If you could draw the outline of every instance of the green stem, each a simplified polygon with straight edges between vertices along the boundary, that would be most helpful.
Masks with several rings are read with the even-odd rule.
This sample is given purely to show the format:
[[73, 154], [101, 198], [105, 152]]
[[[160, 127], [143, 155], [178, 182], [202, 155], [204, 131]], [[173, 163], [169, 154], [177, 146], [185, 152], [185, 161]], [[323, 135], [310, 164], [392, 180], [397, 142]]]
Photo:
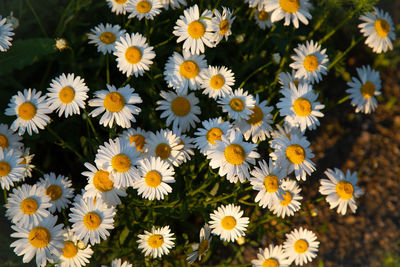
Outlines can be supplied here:
[[4, 201], [5, 204], [7, 204], [7, 198], [8, 198], [6, 189], [3, 189]]
[[315, 33], [323, 24], [329, 15], [330, 14], [330, 10], [328, 9], [323, 16], [316, 24], [313, 29], [309, 34], [307, 37], [308, 40], [310, 40]]
[[220, 0], [218, 0], [215, 5], [213, 9], [213, 10], [217, 8], [219, 6]]
[[74, 2], [74, 0], [70, 0], [68, 4], [66, 8], [65, 8], [63, 13], [57, 25], [55, 32], [56, 37], [61, 36], [63, 33], [65, 24], [64, 26], [64, 23], [65, 19], [70, 8], [72, 6]]
[[105, 58], [106, 64], [106, 76], [107, 84], [110, 84], [110, 78], [109, 63], [109, 53], [106, 53], [105, 57], [107, 58]]
[[329, 70], [334, 66], [344, 57], [365, 37], [361, 36], [357, 39], [357, 40], [352, 42], [350, 46], [343, 52], [338, 56], [335, 57], [335, 58], [328, 67]]
[[85, 116], [86, 114], [86, 120], [87, 120], [92, 131], [94, 135], [96, 140], [100, 143], [102, 143], [102, 142], [99, 137], [97, 131], [96, 131], [89, 115], [87, 111], [86, 110], [85, 108], [84, 111], [83, 109]]
[[243, 87], [248, 80], [256, 74], [264, 69], [273, 63], [272, 61], [269, 62], [261, 66], [254, 71], [245, 78], [243, 82], [239, 85], [239, 88], [243, 88]]
[[348, 16], [343, 20], [333, 29], [328, 33], [321, 39], [317, 42], [320, 44], [324, 43], [327, 40], [334, 34], [343, 26], [362, 8], [360, 7], [359, 7], [350, 12]]
[[33, 14], [42, 32], [45, 37], [48, 37], [47, 33], [43, 25], [40, 20], [40, 19], [29, 0], [25, 0], [29, 8]]
[[122, 87], [123, 87], [127, 84], [128, 84], [132, 77], [133, 76], [129, 76], [121, 86]]
[[47, 125], [47, 130], [60, 142], [60, 146], [64, 148], [68, 149], [76, 155], [80, 160], [84, 160], [84, 157], [75, 149], [69, 144], [62, 139], [57, 133], [48, 126]]
[[175, 36], [173, 35], [171, 35], [169, 39], [160, 43], [157, 44], [153, 47], [156, 48], [160, 47], [166, 44], [172, 40]]
[[349, 95], [348, 95], [344, 97], [337, 102], [338, 105], [343, 103], [349, 99]]

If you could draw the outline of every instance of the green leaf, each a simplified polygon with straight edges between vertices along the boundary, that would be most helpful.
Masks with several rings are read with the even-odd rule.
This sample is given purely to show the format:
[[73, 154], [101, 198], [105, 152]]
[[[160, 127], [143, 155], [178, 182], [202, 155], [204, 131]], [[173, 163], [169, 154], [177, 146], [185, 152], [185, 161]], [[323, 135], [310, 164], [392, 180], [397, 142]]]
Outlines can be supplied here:
[[125, 227], [122, 231], [119, 237], [119, 241], [122, 246], [128, 236], [130, 231], [128, 227], [126, 225]]
[[31, 65], [40, 59], [39, 58], [44, 56], [55, 52], [54, 46], [55, 42], [52, 38], [34, 38], [32, 39], [20, 40], [16, 40], [8, 52], [2, 53], [0, 55], [0, 75], [4, 75], [9, 73], [16, 69], [20, 70], [27, 66]]

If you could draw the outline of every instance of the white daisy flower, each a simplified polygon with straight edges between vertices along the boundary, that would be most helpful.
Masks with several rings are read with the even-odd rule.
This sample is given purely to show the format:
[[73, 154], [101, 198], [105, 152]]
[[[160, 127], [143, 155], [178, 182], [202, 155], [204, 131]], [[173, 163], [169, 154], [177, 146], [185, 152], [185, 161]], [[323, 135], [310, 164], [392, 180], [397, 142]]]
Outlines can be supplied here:
[[301, 190], [296, 181], [288, 179], [282, 181], [281, 187], [284, 192], [282, 194], [283, 199], [281, 199], [277, 202], [272, 205], [271, 210], [276, 216], [283, 218], [286, 216], [293, 216], [295, 212], [297, 212], [300, 208], [301, 204], [300, 201], [304, 198], [300, 194]]
[[250, 93], [250, 96], [246, 90], [245, 92], [242, 88], [238, 88], [232, 93], [225, 96], [217, 101], [222, 107], [223, 112], [227, 112], [231, 119], [238, 120], [239, 118], [247, 120], [250, 119], [250, 115], [254, 112], [250, 109], [254, 108], [256, 102], [254, 98]]
[[270, 244], [268, 248], [267, 246], [264, 250], [260, 248], [258, 253], [257, 255], [257, 259], [255, 259], [251, 261], [252, 265], [252, 267], [275, 267], [273, 266], [280, 267], [289, 267], [290, 263], [287, 258], [286, 254], [284, 252], [282, 245], [276, 246]]
[[230, 130], [226, 136], [222, 135], [222, 140], [217, 142], [217, 145], [209, 150], [207, 157], [211, 160], [209, 164], [214, 169], [219, 167], [219, 175], [222, 176], [227, 175], [227, 179], [232, 183], [236, 183], [237, 181], [244, 182], [250, 178], [249, 170], [250, 166], [255, 164], [255, 159], [260, 156], [255, 150], [257, 146], [256, 144], [244, 142], [242, 134], [234, 130]]
[[263, 9], [266, 2], [266, 0], [244, 0], [245, 3], [248, 3], [250, 8], [258, 8], [256, 9], [261, 10]]
[[188, 255], [186, 259], [190, 264], [193, 264], [197, 259], [201, 262], [201, 259], [207, 252], [210, 247], [211, 239], [212, 241], [212, 236], [210, 235], [211, 231], [211, 229], [208, 224], [206, 224], [201, 228], [200, 233], [200, 243], [193, 245], [193, 252]]
[[213, 15], [211, 11], [206, 10], [200, 15], [199, 9], [196, 3], [196, 5], [184, 10], [184, 15], [181, 15], [179, 19], [178, 19], [174, 28], [173, 34], [178, 37], [177, 43], [184, 41], [183, 50], [191, 53], [199, 55], [200, 53], [204, 53], [204, 45], [209, 47], [213, 47], [214, 45], [212, 41], [213, 36], [211, 20]]
[[325, 115], [319, 111], [326, 106], [316, 101], [318, 97], [318, 94], [314, 92], [311, 85], [306, 83], [301, 83], [296, 87], [295, 83], [290, 83], [290, 88], [287, 87], [282, 89], [281, 92], [283, 96], [277, 104], [277, 108], [279, 108], [280, 114], [290, 126], [295, 127], [299, 127], [303, 133], [307, 128], [310, 130], [314, 130], [320, 125], [319, 121], [317, 117], [322, 117]]
[[5, 148], [14, 149], [19, 149], [24, 146], [22, 145], [24, 144], [19, 141], [22, 141], [22, 137], [18, 135], [13, 133], [13, 131], [9, 128], [7, 124], [0, 124], [0, 148], [4, 150]]
[[24, 89], [23, 93], [20, 91], [12, 97], [7, 109], [5, 111], [5, 115], [12, 116], [17, 116], [17, 118], [12, 124], [10, 128], [14, 131], [18, 130], [18, 135], [23, 135], [26, 130], [30, 136], [33, 133], [31, 132], [38, 133], [38, 128], [43, 129], [50, 121], [50, 117], [45, 114], [51, 113], [46, 100], [46, 96], [41, 96], [41, 92], [34, 89]]
[[217, 67], [209, 66], [208, 69], [204, 69], [200, 74], [202, 80], [201, 81], [200, 85], [203, 90], [203, 94], [208, 95], [210, 98], [217, 99], [221, 97], [225, 97], [227, 95], [232, 94], [232, 90], [231, 86], [233, 86], [235, 82], [235, 78], [233, 72], [229, 69], [223, 66]]
[[214, 9], [214, 17], [212, 17], [211, 24], [211, 28], [213, 32], [213, 35], [211, 39], [215, 46], [225, 37], [226, 42], [227, 41], [229, 36], [232, 34], [231, 27], [232, 24], [235, 19], [234, 15], [233, 17], [233, 13], [229, 8], [223, 7], [222, 6], [223, 11], [222, 14], [216, 9]]
[[74, 114], [80, 114], [80, 108], [85, 109], [85, 101], [88, 97], [87, 93], [89, 90], [84, 81], [84, 79], [79, 76], [74, 77], [74, 73], [70, 73], [66, 75], [64, 73], [52, 80], [48, 89], [47, 97], [48, 97], [47, 101], [49, 105], [49, 107], [52, 111], [57, 110], [60, 118], [64, 112], [65, 118]]
[[96, 199], [96, 201], [90, 198], [86, 199], [80, 197], [75, 200], [71, 209], [71, 213], [69, 215], [70, 219], [68, 220], [72, 223], [72, 230], [77, 237], [79, 239], [83, 241], [86, 246], [89, 241], [93, 245], [101, 242], [101, 239], [106, 239], [110, 234], [108, 230], [114, 229], [114, 218], [116, 211], [114, 207], [108, 207], [106, 203], [101, 199]]
[[114, 25], [107, 23], [105, 25], [102, 23], [90, 30], [92, 32], [88, 34], [89, 44], [93, 44], [97, 46], [97, 51], [103, 53], [104, 55], [107, 53], [111, 53], [116, 51], [115, 47], [116, 41], [120, 40], [120, 37], [124, 35], [126, 31], [118, 25]]
[[187, 4], [186, 0], [160, 0], [160, 1], [163, 6], [163, 8], [167, 10], [171, 7], [171, 9], [176, 9], [181, 7], [181, 5], [184, 6], [188, 5]]
[[296, 71], [292, 69], [291, 73], [287, 72], [281, 72], [278, 74], [279, 80], [280, 85], [281, 83], [281, 87], [282, 89], [286, 87], [290, 88], [290, 83], [294, 83], [294, 84], [297, 88], [300, 83], [305, 83], [305, 81], [303, 79], [295, 78], [296, 74]]
[[30, 154], [30, 148], [28, 147], [24, 148], [26, 149], [22, 149], [22, 161], [19, 163], [25, 166], [25, 169], [23, 173], [24, 177], [22, 180], [23, 181], [24, 181], [26, 177], [32, 177], [32, 171], [35, 166], [31, 163], [33, 158], [36, 155], [34, 154]]
[[172, 87], [178, 92], [182, 93], [187, 94], [188, 87], [192, 90], [197, 90], [199, 87], [202, 80], [200, 74], [203, 69], [207, 68], [207, 62], [204, 55], [191, 55], [189, 52], [183, 51], [183, 56], [175, 51], [169, 58], [165, 66], [164, 74], [164, 78], [167, 83], [168, 87]]
[[304, 133], [297, 127], [293, 127], [289, 125], [285, 122], [282, 128], [279, 124], [276, 124], [277, 130], [271, 132], [272, 139], [269, 141], [270, 145], [270, 147], [274, 149], [278, 149], [281, 145], [282, 143], [279, 139], [286, 138], [291, 139], [291, 136], [295, 135], [299, 138], [303, 138], [304, 137]]
[[6, 18], [2, 18], [1, 14], [0, 17], [0, 50], [1, 52], [5, 52], [12, 46], [11, 41], [12, 41], [12, 37], [10, 37], [14, 35], [13, 29], [14, 31], [12, 24], [7, 22], [7, 20]]
[[228, 131], [232, 128], [228, 121], [223, 122], [221, 117], [205, 120], [202, 123], [203, 128], [198, 128], [195, 134], [197, 136], [194, 140], [198, 149], [205, 155], [207, 155], [212, 147], [216, 147], [216, 141], [222, 141], [222, 135], [226, 135]]
[[50, 197], [50, 203], [53, 205], [47, 209], [53, 214], [56, 210], [61, 213], [61, 210], [66, 208], [71, 203], [70, 199], [73, 197], [73, 193], [74, 189], [72, 187], [72, 182], [66, 177], [62, 175], [57, 175], [52, 172], [48, 174], [44, 174], [44, 177], [37, 182], [37, 186], [43, 186], [45, 189], [45, 194]]
[[90, 245], [85, 246], [85, 248], [80, 248], [79, 245], [80, 240], [79, 240], [69, 227], [64, 235], [64, 246], [62, 249], [62, 254], [56, 260], [56, 262], [62, 262], [55, 265], [58, 267], [80, 267], [85, 265], [91, 261], [88, 260], [92, 257], [93, 251]]
[[275, 165], [270, 158], [269, 160], [269, 165], [265, 160], [259, 161], [259, 169], [257, 166], [251, 171], [251, 175], [250, 182], [254, 190], [259, 191], [255, 199], [255, 202], [259, 202], [259, 206], [271, 208], [273, 204], [281, 201], [284, 192], [281, 186], [282, 180], [286, 174], [280, 169], [280, 166]]
[[141, 153], [142, 157], [144, 155], [146, 151], [144, 149], [145, 144], [149, 134], [145, 131], [139, 127], [135, 128], [137, 129], [130, 128], [132, 129], [125, 130], [120, 136], [121, 139], [125, 139], [129, 142], [130, 146], [134, 148]]
[[11, 244], [10, 247], [14, 247], [14, 252], [19, 256], [24, 255], [23, 260], [24, 263], [30, 262], [36, 255], [36, 266], [46, 266], [47, 261], [52, 262], [54, 256], [59, 256], [64, 245], [63, 237], [64, 233], [63, 226], [62, 224], [55, 225], [57, 221], [57, 216], [49, 215], [42, 220], [27, 228], [14, 225], [10, 227], [15, 231], [10, 237], [19, 238]]
[[348, 205], [354, 214], [357, 208], [357, 203], [356, 205], [355, 199], [361, 196], [364, 192], [356, 185], [357, 181], [357, 172], [352, 173], [348, 170], [345, 175], [340, 169], [335, 168], [334, 170], [328, 169], [325, 171], [325, 175], [330, 179], [320, 179], [320, 186], [319, 190], [322, 195], [328, 195], [326, 199], [330, 205], [330, 208], [333, 209], [337, 207], [337, 212], [345, 216], [347, 210]]
[[119, 197], [123, 197], [128, 196], [124, 188], [116, 188], [114, 185], [114, 179], [112, 175], [107, 171], [99, 169], [89, 163], [84, 163], [85, 167], [90, 170], [88, 171], [82, 172], [82, 175], [86, 176], [88, 180], [88, 183], [85, 187], [85, 191], [82, 198], [94, 198], [98, 199], [100, 198], [107, 204], [111, 206], [116, 206], [121, 204], [121, 201]]
[[17, 225], [24, 228], [28, 228], [39, 223], [41, 221], [50, 215], [48, 208], [52, 206], [50, 202], [50, 198], [45, 195], [45, 189], [43, 186], [23, 184], [19, 187], [14, 189], [8, 198], [8, 202], [6, 205], [7, 210], [6, 213], [7, 218]]
[[117, 58], [117, 66], [120, 71], [128, 77], [135, 74], [135, 77], [142, 76], [144, 72], [149, 70], [151, 68], [149, 66], [153, 63], [152, 59], [154, 59], [156, 55], [154, 51], [153, 52], [153, 47], [148, 45], [147, 39], [138, 33], [133, 33], [131, 34], [127, 33], [123, 36], [115, 43], [115, 52], [113, 53]]
[[106, 0], [108, 5], [112, 10], [111, 10], [113, 13], [125, 15], [126, 13], [126, 7], [128, 3], [128, 0]]
[[293, 70], [296, 70], [295, 79], [302, 79], [306, 82], [314, 83], [318, 83], [322, 79], [322, 75], [327, 75], [328, 71], [328, 64], [329, 60], [326, 54], [326, 49], [321, 50], [321, 45], [312, 40], [306, 42], [306, 45], [300, 43], [297, 48], [294, 48], [296, 55], [292, 55], [291, 57], [295, 62], [291, 63], [290, 66]]
[[393, 50], [392, 40], [394, 41], [396, 37], [395, 34], [395, 28], [392, 19], [388, 13], [375, 7], [374, 8], [374, 12], [368, 12], [360, 16], [362, 23], [358, 25], [362, 34], [366, 37], [365, 44], [372, 48], [373, 52], [378, 53], [386, 52], [388, 50]]
[[245, 232], [249, 223], [249, 217], [242, 217], [244, 212], [240, 210], [240, 206], [236, 206], [231, 204], [225, 206], [221, 206], [211, 214], [210, 215], [210, 227], [214, 235], [218, 235], [222, 241], [233, 242], [240, 237], [245, 236]]
[[175, 134], [171, 131], [166, 129], [167, 130], [163, 130], [157, 131], [155, 134], [151, 132], [149, 135], [148, 141], [145, 145], [145, 148], [149, 156], [153, 156], [158, 157], [167, 162], [177, 167], [182, 163], [184, 159], [184, 155], [180, 150], [185, 146], [182, 144], [180, 144], [180, 138]]
[[4, 150], [0, 148], [0, 180], [1, 188], [7, 190], [14, 186], [14, 182], [20, 182], [24, 177], [25, 166], [22, 162], [21, 154], [19, 150], [5, 148]]
[[170, 232], [169, 226], [165, 226], [161, 228], [157, 228], [153, 225], [151, 232], [145, 230], [143, 234], [138, 234], [139, 240], [137, 241], [139, 244], [138, 246], [146, 256], [151, 256], [154, 258], [158, 258], [169, 253], [169, 250], [174, 247], [174, 242], [175, 238], [171, 236], [175, 235]]
[[309, 2], [309, 0], [268, 0], [264, 5], [264, 10], [271, 13], [271, 21], [274, 22], [282, 20], [284, 18], [285, 20], [284, 25], [287, 26], [292, 22], [295, 28], [299, 28], [299, 20], [306, 25], [308, 24], [308, 19], [312, 19], [312, 15], [309, 12], [312, 6]]
[[128, 17], [130, 19], [135, 17], [140, 20], [143, 18], [153, 20], [155, 16], [159, 14], [161, 11], [162, 6], [159, 0], [129, 0], [126, 10], [130, 13]]
[[134, 165], [137, 163], [140, 152], [136, 151], [132, 149], [127, 141], [123, 139], [117, 138], [114, 140], [110, 139], [108, 143], [105, 141], [104, 146], [100, 146], [97, 152], [95, 160], [96, 165], [100, 170], [105, 170], [111, 174], [114, 180], [114, 185], [116, 188], [132, 186], [136, 171]]
[[254, 13], [254, 18], [256, 22], [256, 24], [261, 28], [259, 29], [265, 30], [267, 27], [270, 28], [274, 25], [273, 24], [271, 21], [271, 15], [269, 12], [262, 10], [256, 10]]
[[302, 265], [312, 261], [317, 255], [319, 243], [321, 243], [317, 239], [316, 235], [311, 231], [304, 229], [301, 226], [300, 229], [294, 229], [293, 231], [286, 235], [287, 240], [285, 241], [283, 245], [285, 253], [288, 257], [289, 262], [291, 263], [294, 261], [296, 265]]
[[160, 118], [166, 118], [166, 124], [168, 128], [172, 123], [172, 128], [178, 130], [178, 132], [185, 132], [189, 131], [191, 127], [195, 127], [196, 123], [200, 121], [197, 115], [201, 114], [200, 108], [196, 105], [199, 103], [199, 99], [195, 95], [194, 93], [187, 94], [170, 92], [165, 91], [161, 91], [160, 96], [166, 100], [158, 100], [157, 103], [158, 107], [155, 109], [164, 111], [160, 114]]
[[289, 138], [285, 136], [278, 140], [279, 144], [273, 153], [270, 154], [270, 155], [277, 165], [287, 172], [288, 175], [294, 171], [297, 180], [306, 180], [306, 175], [311, 175], [312, 172], [315, 171], [315, 164], [311, 160], [314, 156], [310, 148], [309, 149], [310, 144], [304, 136], [293, 135]]
[[381, 82], [380, 75], [378, 71], [374, 70], [368, 65], [357, 69], [358, 78], [356, 77], [352, 77], [352, 81], [348, 82], [347, 84], [350, 88], [345, 91], [350, 94], [351, 104], [356, 107], [356, 112], [362, 112], [368, 114], [374, 111], [378, 105], [377, 101], [374, 96], [377, 96], [381, 94]]
[[182, 163], [185, 163], [191, 159], [191, 155], [192, 157], [194, 154], [193, 148], [195, 148], [194, 143], [193, 145], [194, 139], [183, 134], [178, 136], [180, 140], [179, 144], [184, 146], [180, 150], [180, 154], [183, 154], [182, 161]]
[[117, 89], [114, 85], [107, 84], [107, 90], [99, 90], [94, 93], [97, 98], [89, 100], [89, 106], [98, 107], [88, 114], [93, 117], [96, 117], [105, 111], [103, 115], [100, 120], [100, 124], [105, 125], [103, 126], [112, 128], [114, 121], [118, 125], [124, 128], [131, 128], [131, 122], [136, 122], [134, 115], [138, 115], [140, 113], [141, 109], [133, 104], [142, 103], [142, 99], [138, 94], [134, 93], [135, 88], [131, 88], [129, 84]]
[[142, 159], [138, 163], [138, 170], [137, 177], [132, 187], [138, 190], [138, 194], [147, 199], [152, 200], [156, 199], [160, 200], [164, 199], [164, 196], [172, 192], [172, 188], [167, 184], [175, 182], [174, 175], [175, 174], [173, 166], [157, 157], [151, 157]]
[[252, 142], [255, 143], [266, 140], [266, 137], [270, 137], [270, 133], [272, 129], [271, 125], [273, 121], [272, 120], [273, 117], [271, 113], [274, 108], [267, 106], [267, 102], [265, 100], [260, 103], [258, 95], [256, 95], [254, 107], [249, 109], [254, 112], [252, 113], [247, 120], [243, 119], [236, 120], [234, 124], [236, 128], [238, 128], [242, 133], [245, 139], [245, 140], [249, 140], [251, 135], [252, 139]]
[[134, 266], [127, 261], [122, 261], [122, 260], [118, 258], [119, 259], [114, 259], [111, 264], [111, 267], [131, 267]]

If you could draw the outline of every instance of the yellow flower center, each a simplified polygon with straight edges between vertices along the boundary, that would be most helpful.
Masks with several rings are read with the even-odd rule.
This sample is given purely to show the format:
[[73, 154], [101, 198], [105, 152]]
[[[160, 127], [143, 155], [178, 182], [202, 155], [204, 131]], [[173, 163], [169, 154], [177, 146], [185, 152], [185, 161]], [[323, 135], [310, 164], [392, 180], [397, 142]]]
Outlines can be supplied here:
[[129, 137], [130, 143], [130, 145], [133, 141], [136, 147], [137, 151], [139, 151], [143, 152], [143, 149], [146, 142], [145, 141], [145, 137], [143, 135], [137, 134]]
[[211, 88], [215, 89], [213, 90], [218, 90], [222, 88], [225, 82], [225, 80], [221, 75], [217, 74], [217, 75], [212, 76], [210, 80], [210, 84]]
[[283, 11], [290, 13], [294, 13], [297, 12], [300, 7], [300, 0], [280, 0], [279, 2], [281, 7]]
[[53, 184], [49, 186], [48, 186], [45, 191], [46, 195], [48, 195], [51, 199], [53, 201], [58, 200], [62, 195], [62, 190], [60, 186]]
[[238, 165], [242, 164], [245, 159], [246, 155], [245, 151], [244, 151], [243, 147], [237, 144], [230, 144], [225, 148], [224, 153], [225, 158], [229, 163], [234, 165]]
[[263, 261], [262, 267], [279, 267], [279, 264], [277, 260], [275, 259], [270, 258], [265, 260], [264, 259], [264, 263]]
[[225, 34], [229, 31], [230, 27], [230, 24], [228, 20], [225, 19], [221, 21], [220, 24], [220, 35], [224, 35]]
[[231, 230], [234, 229], [237, 223], [235, 218], [232, 216], [225, 216], [221, 221], [221, 225], [223, 229], [227, 230]]
[[162, 178], [159, 172], [155, 171], [149, 171], [145, 176], [145, 182], [147, 186], [155, 188], [161, 184]]
[[198, 75], [199, 71], [199, 67], [197, 63], [191, 60], [186, 60], [188, 61], [184, 61], [180, 66], [179, 73], [180, 71], [181, 76], [187, 79], [191, 79], [196, 77]]
[[93, 184], [95, 188], [101, 192], [105, 192], [109, 191], [113, 189], [114, 183], [113, 181], [109, 179], [109, 172], [101, 170], [100, 170], [96, 172], [93, 177]]
[[317, 69], [319, 64], [318, 59], [316, 56], [312, 55], [309, 55], [305, 57], [303, 63], [304, 67], [306, 70], [311, 72], [316, 70]]
[[300, 254], [305, 252], [307, 251], [309, 246], [308, 245], [307, 241], [303, 240], [304, 239], [301, 239], [297, 240], [294, 244], [294, 250], [298, 253]]
[[23, 200], [20, 205], [21, 211], [25, 214], [29, 214], [27, 215], [33, 214], [37, 211], [38, 207], [38, 204], [36, 200], [32, 198], [27, 198]]
[[184, 97], [176, 97], [171, 103], [171, 108], [174, 114], [181, 117], [185, 116], [189, 113], [191, 109], [191, 105], [189, 101]]
[[126, 155], [121, 153], [116, 155], [112, 158], [111, 163], [112, 167], [118, 172], [124, 172], [128, 171], [131, 167], [131, 162], [130, 158]]
[[389, 24], [386, 20], [382, 19], [378, 19], [374, 22], [374, 26], [377, 33], [379, 37], [384, 38], [389, 34], [391, 29]]
[[161, 247], [164, 242], [163, 236], [158, 234], [154, 234], [150, 236], [147, 241], [149, 246], [152, 248], [157, 248]]
[[258, 106], [254, 106], [254, 107], [249, 109], [254, 112], [250, 115], [248, 120], [247, 121], [249, 124], [256, 125], [260, 124], [262, 122], [264, 115], [260, 107]]
[[311, 103], [308, 99], [300, 97], [294, 101], [293, 106], [294, 111], [298, 116], [305, 117], [309, 115], [312, 111], [312, 107]]
[[162, 159], [166, 159], [170, 156], [171, 152], [171, 150], [170, 146], [164, 143], [160, 143], [162, 144], [158, 144], [155, 150], [155, 154]]
[[18, 109], [18, 115], [21, 119], [26, 120], [31, 120], [36, 114], [37, 110], [35, 105], [29, 102], [25, 102], [21, 104]]
[[123, 95], [117, 92], [111, 92], [107, 94], [104, 99], [104, 106], [108, 112], [118, 112], [122, 110], [124, 108], [125, 104], [125, 99]]
[[205, 28], [204, 24], [199, 21], [192, 21], [188, 26], [188, 32], [191, 37], [195, 39], [198, 39], [202, 37], [205, 33]]
[[292, 195], [289, 191], [285, 191], [282, 195], [283, 199], [280, 204], [282, 206], [287, 206], [291, 203], [292, 199]]
[[265, 188], [268, 193], [273, 193], [277, 191], [279, 187], [279, 180], [275, 175], [271, 174], [264, 178], [264, 184]]
[[3, 150], [9, 146], [9, 142], [8, 139], [5, 135], [1, 134], [0, 135], [0, 146]]
[[207, 141], [212, 144], [216, 144], [216, 140], [220, 141], [222, 140], [221, 135], [222, 137], [223, 132], [220, 128], [214, 127], [209, 130], [206, 135]]
[[140, 49], [134, 46], [128, 47], [125, 53], [125, 57], [128, 62], [128, 63], [132, 64], [136, 64], [140, 61], [142, 57], [142, 53]]
[[63, 253], [63, 257], [68, 258], [68, 259], [73, 258], [77, 255], [78, 251], [78, 249], [72, 241], [67, 241], [65, 242], [65, 246], [66, 247], [62, 248]]
[[303, 147], [297, 144], [291, 144], [293, 145], [289, 145], [286, 150], [286, 156], [290, 162], [291, 161], [294, 164], [299, 164], [303, 162], [305, 158], [305, 151]]
[[336, 191], [340, 198], [346, 200], [352, 198], [354, 190], [353, 186], [350, 182], [346, 181], [341, 181], [336, 184]]
[[31, 245], [36, 248], [41, 248], [45, 247], [49, 244], [51, 239], [51, 235], [48, 229], [44, 227], [39, 226], [32, 229], [29, 233], [28, 238]]
[[265, 11], [260, 11], [258, 14], [258, 19], [261, 21], [267, 21], [269, 17], [269, 13]]
[[59, 98], [62, 103], [66, 104], [70, 103], [74, 100], [75, 94], [75, 92], [73, 88], [69, 86], [66, 86], [61, 89], [59, 93]]
[[110, 32], [104, 32], [102, 33], [101, 33], [100, 37], [100, 41], [108, 45], [111, 44], [113, 44], [116, 40], [116, 35], [114, 33]]
[[367, 99], [372, 97], [373, 95], [374, 97], [375, 90], [375, 86], [373, 82], [367, 81], [366, 83], [362, 85], [360, 90], [363, 97]]
[[100, 215], [94, 212], [90, 212], [86, 214], [83, 219], [83, 222], [87, 229], [92, 230], [93, 230], [97, 229], [100, 225], [102, 220], [101, 219]]
[[243, 101], [239, 98], [233, 98], [231, 99], [229, 104], [232, 109], [233, 110], [237, 112], [240, 112], [244, 110], [245, 105]]
[[118, 4], [123, 4], [127, 2], [129, 0], [113, 0]]
[[11, 168], [10, 164], [6, 161], [0, 161], [0, 177], [2, 177], [6, 176], [10, 173], [11, 169]]
[[199, 255], [203, 255], [209, 248], [209, 243], [207, 239], [205, 239], [199, 244], [198, 253]]
[[137, 11], [141, 13], [147, 13], [151, 10], [152, 6], [151, 3], [145, 0], [138, 2], [136, 6]]

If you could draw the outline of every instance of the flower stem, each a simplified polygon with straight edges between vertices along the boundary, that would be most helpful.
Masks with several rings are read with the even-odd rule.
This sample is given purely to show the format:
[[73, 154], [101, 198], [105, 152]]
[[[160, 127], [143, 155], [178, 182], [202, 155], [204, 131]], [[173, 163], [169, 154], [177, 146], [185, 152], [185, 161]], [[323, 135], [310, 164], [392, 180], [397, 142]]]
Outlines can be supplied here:
[[48, 132], [52, 134], [60, 143], [59, 145], [64, 148], [68, 149], [76, 155], [80, 160], [84, 160], [84, 157], [75, 149], [69, 144], [62, 139], [57, 133], [48, 126], [46, 127], [48, 131]]
[[270, 61], [269, 62], [261, 66], [254, 71], [245, 78], [243, 82], [239, 85], [239, 88], [242, 88], [248, 80], [256, 74], [264, 69], [273, 63], [274, 62]]
[[328, 67], [329, 70], [334, 66], [344, 57], [364, 38], [365, 37], [361, 36], [356, 41], [352, 41], [351, 45], [344, 51], [337, 56], [335, 58]]
[[31, 0], [25, 0], [29, 8], [33, 14], [42, 32], [45, 37], [48, 37], [48, 35], [39, 17], [33, 7], [30, 1]]
[[107, 84], [110, 84], [110, 78], [109, 63], [109, 53], [106, 53], [105, 57], [107, 58], [105, 58], [106, 64], [106, 76]]

